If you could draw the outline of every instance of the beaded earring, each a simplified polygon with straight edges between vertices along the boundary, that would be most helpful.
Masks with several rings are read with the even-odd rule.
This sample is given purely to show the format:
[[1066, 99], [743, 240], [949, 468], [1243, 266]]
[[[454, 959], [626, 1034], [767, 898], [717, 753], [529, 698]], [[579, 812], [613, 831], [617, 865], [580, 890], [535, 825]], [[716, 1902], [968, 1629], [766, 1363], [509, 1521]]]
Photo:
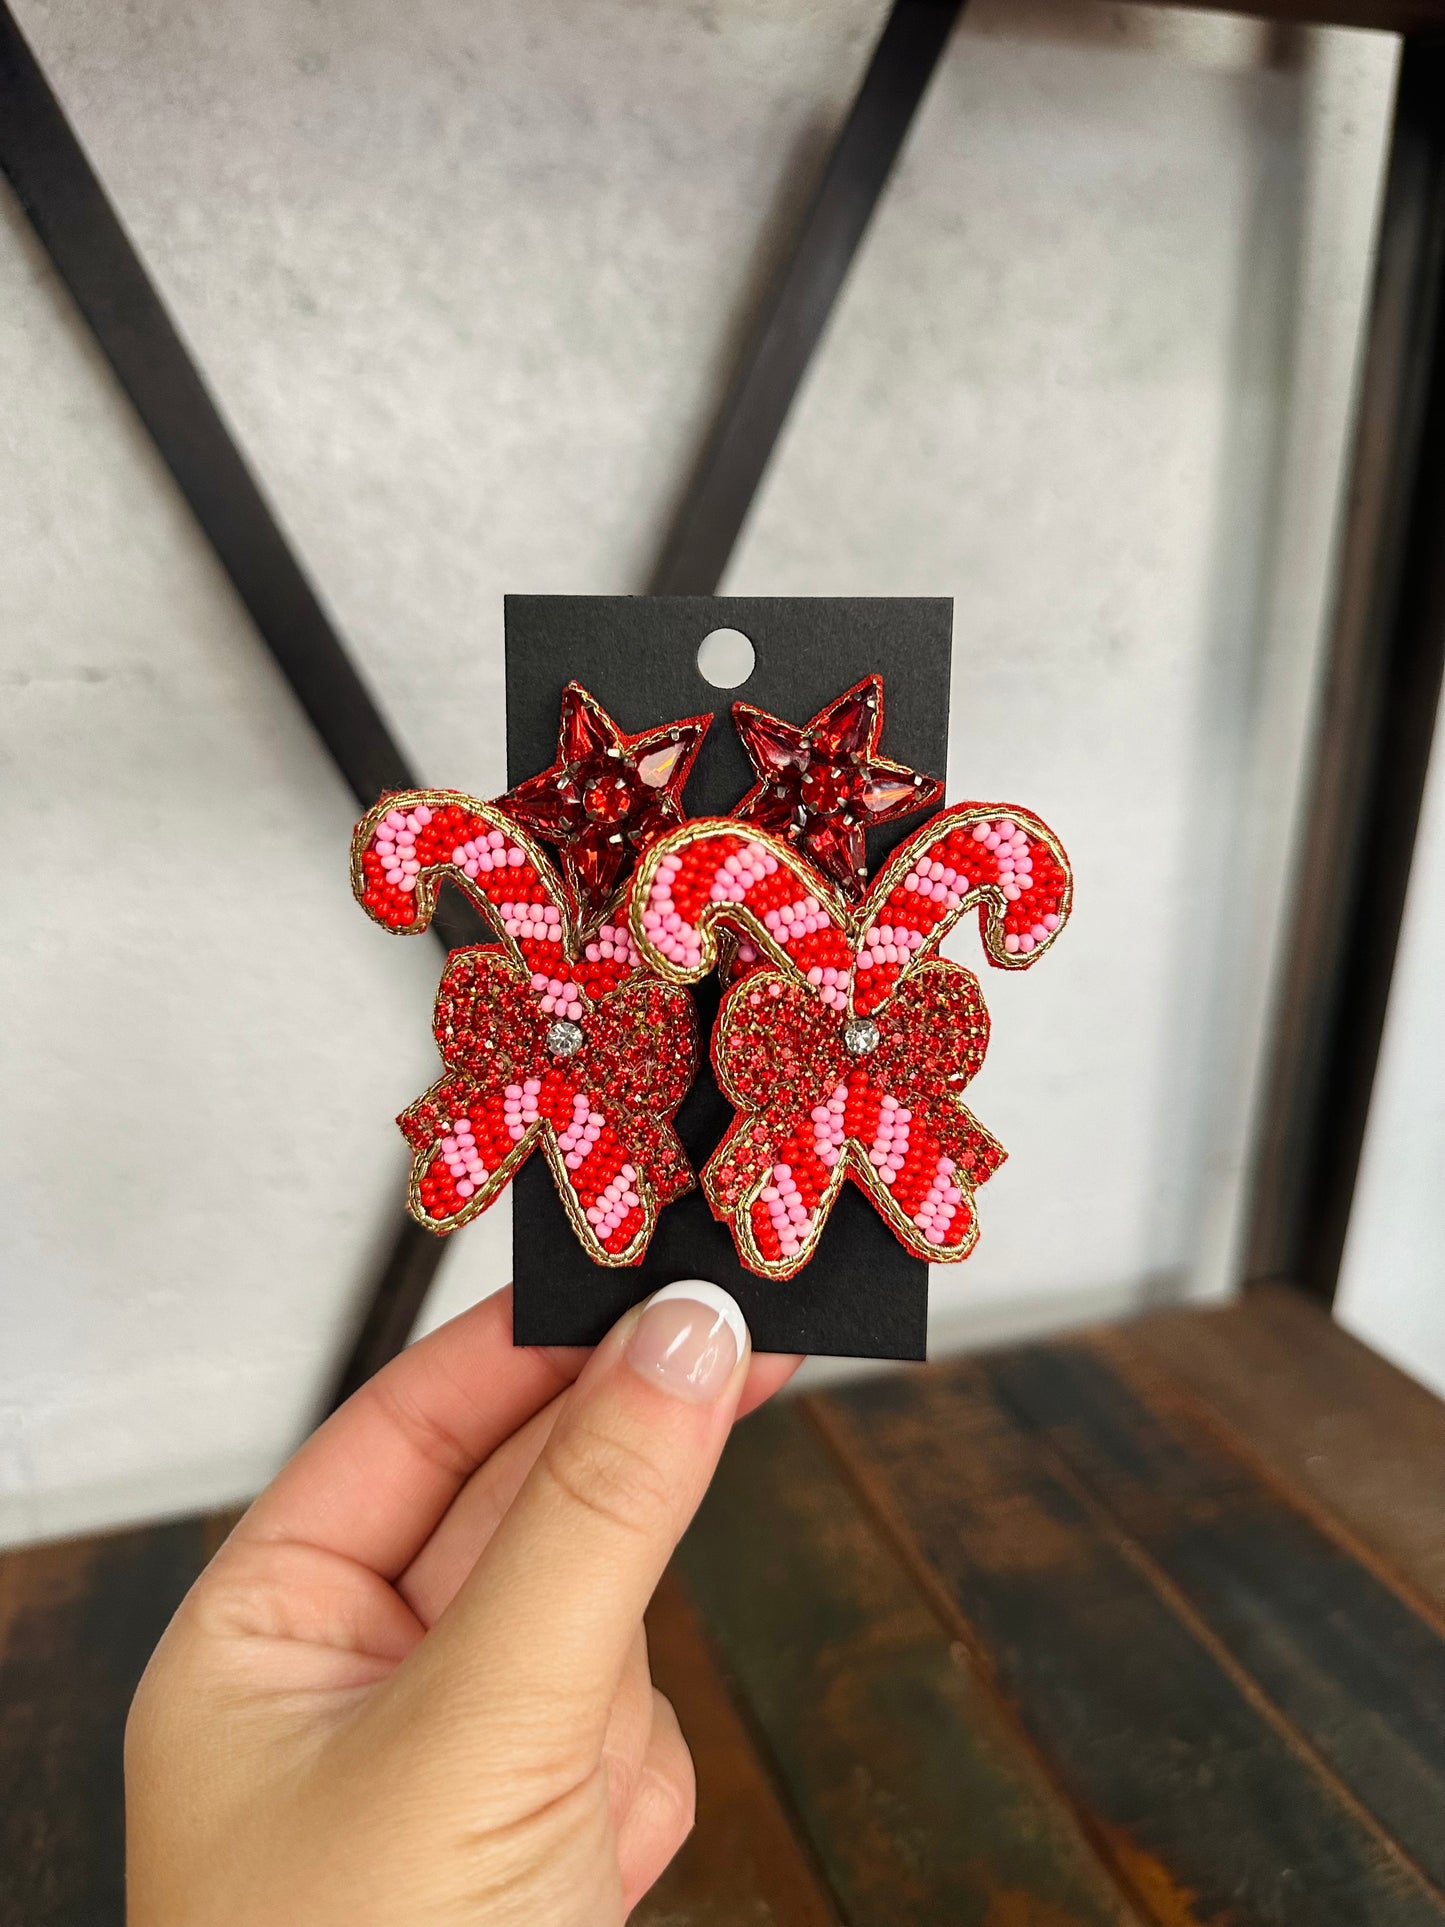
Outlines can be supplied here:
[[875, 673], [860, 680], [802, 726], [795, 726], [745, 701], [733, 703], [733, 720], [758, 781], [731, 814], [733, 820], [751, 823], [785, 837], [849, 898], [857, 898], [867, 883], [865, 831], [938, 804], [944, 795], [942, 783], [877, 754], [884, 721], [883, 679]]
[[[498, 940], [453, 951], [440, 981], [433, 1026], [445, 1073], [397, 1119], [414, 1153], [407, 1205], [419, 1224], [444, 1236], [489, 1208], [533, 1149], [540, 1144], [575, 1232], [594, 1262], [608, 1266], [637, 1265], [645, 1254], [661, 1208], [696, 1182], [671, 1120], [696, 1071], [696, 1017], [689, 994], [642, 964], [628, 931], [628, 909], [636, 851], [646, 837], [682, 821], [681, 790], [711, 717], [698, 717], [629, 738], [586, 692], [571, 684], [564, 694], [558, 764], [494, 803], [439, 789], [384, 796], [353, 832], [353, 892], [370, 917], [395, 934], [425, 931], [444, 878], [461, 888], [494, 929]], [[560, 870], [541, 847], [544, 839], [560, 849]]]
[[[810, 1260], [844, 1178], [860, 1186], [911, 1254], [935, 1262], [959, 1262], [979, 1236], [974, 1194], [1007, 1155], [964, 1105], [963, 1092], [983, 1062], [990, 1024], [974, 973], [935, 954], [944, 936], [976, 906], [986, 957], [997, 968], [1029, 968], [1050, 948], [1071, 912], [1072, 880], [1067, 856], [1054, 833], [1033, 814], [1009, 805], [964, 803], [937, 814], [903, 843], [855, 903], [805, 850], [838, 849], [855, 827], [876, 731], [857, 755], [858, 785], [820, 780], [807, 813], [789, 812], [790, 837], [736, 819], [697, 819], [668, 832], [651, 845], [639, 869], [630, 907], [632, 937], [645, 964], [677, 986], [696, 981], [720, 962], [731, 979], [711, 1036], [714, 1073], [737, 1115], [701, 1176], [713, 1216], [729, 1224], [741, 1263], [764, 1278], [788, 1280]], [[792, 751], [803, 795], [812, 771], [802, 740]], [[823, 837], [835, 812], [838, 837]]]

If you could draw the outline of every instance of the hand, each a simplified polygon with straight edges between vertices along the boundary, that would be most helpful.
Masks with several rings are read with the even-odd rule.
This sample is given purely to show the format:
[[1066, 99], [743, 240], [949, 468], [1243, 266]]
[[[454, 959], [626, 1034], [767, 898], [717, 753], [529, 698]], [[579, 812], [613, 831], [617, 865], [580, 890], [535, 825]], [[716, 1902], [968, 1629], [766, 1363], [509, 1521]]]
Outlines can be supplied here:
[[754, 1362], [735, 1303], [711, 1285], [676, 1286], [626, 1316], [593, 1354], [512, 1348], [510, 1292], [493, 1297], [404, 1352], [323, 1425], [250, 1509], [178, 1611], [139, 1686], [126, 1738], [129, 1927], [612, 1927], [662, 1871], [693, 1822], [693, 1767], [670, 1705], [651, 1685], [641, 1615], [704, 1491], [734, 1418], [781, 1385], [799, 1361], [772, 1355]]

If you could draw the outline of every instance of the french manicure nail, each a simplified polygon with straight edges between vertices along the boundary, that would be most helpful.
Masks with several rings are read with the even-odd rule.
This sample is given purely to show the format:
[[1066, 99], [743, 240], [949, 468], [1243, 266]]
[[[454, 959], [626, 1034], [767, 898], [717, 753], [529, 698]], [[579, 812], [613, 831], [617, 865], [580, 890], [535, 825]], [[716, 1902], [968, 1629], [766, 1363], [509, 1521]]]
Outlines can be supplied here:
[[644, 1378], [676, 1396], [698, 1403], [710, 1402], [723, 1392], [747, 1343], [747, 1328], [736, 1301], [720, 1288], [706, 1281], [684, 1280], [662, 1289], [649, 1300], [626, 1345], [626, 1356], [631, 1366]]

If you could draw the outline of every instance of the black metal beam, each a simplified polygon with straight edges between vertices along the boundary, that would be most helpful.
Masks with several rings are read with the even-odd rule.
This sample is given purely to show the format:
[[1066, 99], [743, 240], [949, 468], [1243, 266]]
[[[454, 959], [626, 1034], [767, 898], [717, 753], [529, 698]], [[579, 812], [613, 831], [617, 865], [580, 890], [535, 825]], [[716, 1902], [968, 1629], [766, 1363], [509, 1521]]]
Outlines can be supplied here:
[[368, 808], [385, 789], [414, 786], [411, 768], [290, 547], [9, 9], [0, 4], [0, 168], [260, 632], [360, 804]]
[[[649, 588], [651, 594], [713, 594], [839, 290], [963, 0], [897, 0], [792, 250], [766, 302], [761, 326], [741, 364], [680, 508]], [[409, 1218], [398, 1230], [352, 1351], [338, 1379], [335, 1401], [346, 1396], [400, 1348], [421, 1312], [445, 1247]]]
[[[384, 790], [417, 786], [417, 779], [282, 531], [14, 19], [0, 0], [0, 166], [266, 643], [359, 802], [366, 807]], [[962, 0], [896, 0], [860, 90], [683, 501], [652, 585], [653, 593], [714, 593], [791, 404], [929, 79], [961, 9]], [[420, 1312], [447, 1246], [407, 1218], [390, 1248], [338, 1378], [335, 1398], [344, 1397], [402, 1347]], [[477, 939], [469, 909], [444, 895], [432, 926], [447, 947]]]
[[[360, 806], [368, 809], [385, 790], [416, 787], [419, 780], [292, 549], [8, 7], [0, 0], [0, 169], [276, 662]], [[439, 907], [437, 935], [447, 945], [474, 939], [479, 926], [466, 905], [449, 901]]]
[[[59, 274], [270, 651], [357, 801], [365, 809], [385, 790], [417, 787], [418, 778], [302, 568], [9, 9], [0, 3], [0, 166]], [[445, 1250], [440, 1242], [406, 1219], [365, 1309], [342, 1379], [349, 1390], [404, 1344]], [[445, 948], [479, 939], [482, 927], [469, 906], [447, 896], [438, 906], [433, 928]]]
[[758, 329], [739, 365], [654, 571], [652, 594], [715, 594], [792, 404], [921, 99], [963, 6], [963, 0], [896, 0], [788, 259], [764, 305]]
[[364, 1305], [348, 1349], [327, 1396], [323, 1412], [330, 1413], [407, 1345], [448, 1248], [448, 1242], [429, 1232], [408, 1215], [401, 1218]]
[[1445, 665], [1445, 47], [1408, 40], [1403, 49], [1357, 422], [1330, 659], [1258, 1167], [1247, 1277], [1291, 1280], [1328, 1303], [1334, 1296], [1363, 1143]]

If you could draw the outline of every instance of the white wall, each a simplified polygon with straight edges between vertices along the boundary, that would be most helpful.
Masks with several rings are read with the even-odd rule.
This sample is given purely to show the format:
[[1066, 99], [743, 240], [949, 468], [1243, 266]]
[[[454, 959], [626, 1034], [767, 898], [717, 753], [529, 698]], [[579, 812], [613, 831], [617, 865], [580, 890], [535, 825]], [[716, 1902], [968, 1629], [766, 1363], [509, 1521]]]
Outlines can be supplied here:
[[[1037, 974], [989, 977], [996, 1032], [976, 1106], [1014, 1155], [990, 1188], [979, 1254], [935, 1279], [938, 1334], [946, 1341], [1229, 1285], [1260, 1040], [1310, 702], [1393, 49], [1375, 36], [1272, 37], [1239, 21], [1118, 6], [979, 0], [927, 100], [724, 586], [746, 593], [947, 593], [957, 598], [953, 793], [1017, 795], [1055, 823], [1077, 860], [1080, 910], [1067, 942]], [[420, 768], [485, 795], [501, 787], [500, 600], [506, 591], [640, 588], [758, 290], [787, 235], [883, 16], [881, 0], [547, 0], [541, 5], [196, 0], [20, 0], [19, 15], [262, 479]], [[19, 1538], [236, 1496], [263, 1477], [309, 1417], [399, 1200], [404, 1160], [390, 1117], [426, 1080], [433, 946], [387, 942], [351, 906], [344, 867], [352, 809], [14, 210], [0, 202], [2, 849], [12, 914], [2, 931], [0, 1537]], [[455, 1241], [432, 1318], [504, 1278], [508, 1227], [502, 1210]]]
[[1342, 1266], [1337, 1313], [1344, 1325], [1445, 1397], [1445, 997], [1445, 751], [1438, 725], [1362, 1161]]

